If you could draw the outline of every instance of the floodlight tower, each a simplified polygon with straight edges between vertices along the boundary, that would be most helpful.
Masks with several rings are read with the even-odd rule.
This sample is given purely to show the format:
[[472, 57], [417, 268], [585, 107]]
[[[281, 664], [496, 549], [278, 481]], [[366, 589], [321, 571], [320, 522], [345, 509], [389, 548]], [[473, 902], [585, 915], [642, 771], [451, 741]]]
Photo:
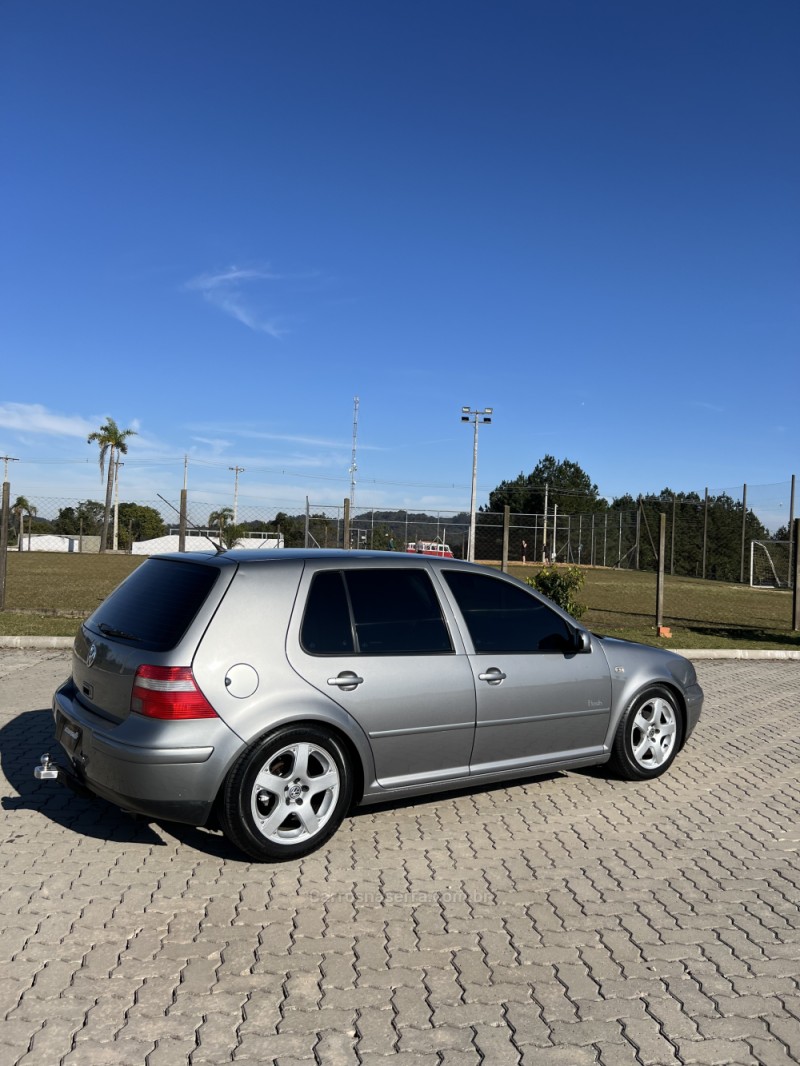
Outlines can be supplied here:
[[478, 448], [478, 428], [480, 424], [490, 424], [492, 420], [493, 408], [489, 407], [482, 409], [472, 409], [468, 406], [463, 406], [461, 410], [461, 422], [473, 422], [474, 432], [470, 516], [470, 523], [467, 556], [468, 560], [474, 562], [475, 556], [476, 497]]

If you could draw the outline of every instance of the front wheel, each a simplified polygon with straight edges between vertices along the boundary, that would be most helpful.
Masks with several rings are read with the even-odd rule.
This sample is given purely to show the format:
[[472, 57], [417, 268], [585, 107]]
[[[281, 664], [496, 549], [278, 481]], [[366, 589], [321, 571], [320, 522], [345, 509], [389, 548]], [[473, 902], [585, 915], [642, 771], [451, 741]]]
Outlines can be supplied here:
[[680, 748], [683, 731], [682, 716], [674, 695], [665, 686], [653, 686], [637, 696], [622, 716], [618, 726], [612, 750], [611, 767], [627, 780], [643, 780], [658, 777], [668, 769]]
[[231, 842], [253, 858], [262, 861], [298, 858], [317, 848], [334, 834], [349, 807], [352, 795], [352, 776], [347, 757], [339, 741], [325, 729], [308, 726], [283, 728], [256, 741], [243, 754], [226, 777], [221, 804], [221, 819], [224, 832]]

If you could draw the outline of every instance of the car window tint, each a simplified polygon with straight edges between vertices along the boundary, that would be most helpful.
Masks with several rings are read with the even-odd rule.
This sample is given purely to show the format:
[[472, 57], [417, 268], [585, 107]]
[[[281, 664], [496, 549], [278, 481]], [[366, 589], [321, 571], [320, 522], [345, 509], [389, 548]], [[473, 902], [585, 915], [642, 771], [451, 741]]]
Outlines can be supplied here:
[[144, 562], [100, 605], [87, 621], [87, 628], [148, 650], [166, 651], [175, 647], [185, 633], [219, 576], [218, 568], [195, 563], [153, 558]]
[[522, 589], [490, 576], [459, 571], [444, 571], [444, 576], [457, 602], [469, 631], [476, 653], [495, 653], [566, 652], [575, 646], [568, 624], [544, 603]]
[[355, 569], [345, 573], [354, 618], [359, 652], [363, 654], [381, 655], [430, 654], [452, 652], [452, 645], [438, 599], [429, 576], [424, 570], [390, 569]]
[[347, 654], [354, 652], [354, 641], [348, 602], [341, 571], [325, 571], [313, 576], [301, 627], [301, 641], [303, 648], [312, 654], [325, 655]]

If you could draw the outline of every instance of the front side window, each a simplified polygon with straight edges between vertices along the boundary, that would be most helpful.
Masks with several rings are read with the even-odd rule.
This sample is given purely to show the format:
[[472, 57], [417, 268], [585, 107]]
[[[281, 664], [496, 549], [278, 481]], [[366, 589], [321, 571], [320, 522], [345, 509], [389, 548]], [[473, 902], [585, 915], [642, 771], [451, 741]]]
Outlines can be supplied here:
[[524, 590], [494, 577], [454, 570], [444, 572], [444, 576], [463, 616], [476, 653], [512, 654], [542, 652], [566, 652], [574, 649], [574, 637], [567, 623], [544, 603]]
[[428, 574], [423, 570], [397, 569], [355, 569], [351, 571], [331, 571], [320, 573], [313, 578], [301, 629], [301, 643], [312, 655], [341, 655], [355, 652], [364, 655], [402, 655], [447, 653], [453, 650], [440, 605]]

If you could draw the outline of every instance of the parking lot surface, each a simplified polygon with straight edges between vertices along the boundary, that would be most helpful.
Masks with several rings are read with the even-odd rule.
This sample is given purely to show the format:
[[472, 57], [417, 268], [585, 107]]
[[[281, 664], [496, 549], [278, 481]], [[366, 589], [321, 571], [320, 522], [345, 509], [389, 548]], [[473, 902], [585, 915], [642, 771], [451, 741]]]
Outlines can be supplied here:
[[707, 701], [699, 727], [666, 777], [648, 785], [609, 780], [599, 771], [565, 773], [486, 790], [369, 809], [348, 819], [326, 848], [303, 860], [272, 866], [247, 862], [217, 833], [133, 819], [102, 801], [85, 800], [31, 775], [40, 753], [53, 749], [49, 706], [53, 689], [68, 672], [68, 653], [60, 650], [0, 650], [0, 1064], [95, 1066], [354, 1064], [534, 1064], [538, 1066], [717, 1064], [740, 1066], [800, 1063], [800, 662], [698, 662]]

